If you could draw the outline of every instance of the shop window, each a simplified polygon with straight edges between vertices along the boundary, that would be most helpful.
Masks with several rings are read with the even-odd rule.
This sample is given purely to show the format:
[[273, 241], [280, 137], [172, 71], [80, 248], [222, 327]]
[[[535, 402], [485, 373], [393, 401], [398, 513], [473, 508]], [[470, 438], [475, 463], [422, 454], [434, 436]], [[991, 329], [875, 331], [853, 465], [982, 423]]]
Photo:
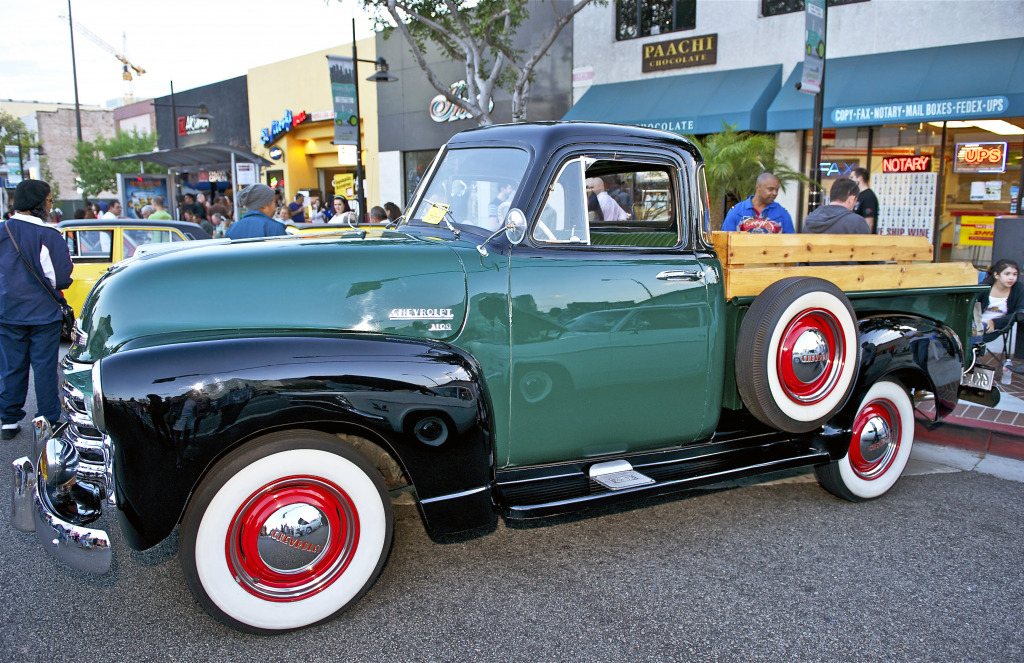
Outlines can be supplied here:
[[[796, 12], [801, 12], [805, 10], [805, 5], [804, 0], [761, 0], [761, 16], [766, 17], [779, 15]], [[870, 1], [868, 0], [827, 0], [827, 6], [831, 7], [836, 6]]]
[[616, 39], [620, 41], [693, 29], [695, 28], [695, 18], [696, 0], [656, 0], [652, 1], [630, 0], [619, 0], [616, 4]]
[[403, 153], [403, 203], [399, 206], [405, 209], [418, 185], [427, 172], [432, 161], [437, 153], [437, 150], [423, 150], [421, 151], [411, 151]]

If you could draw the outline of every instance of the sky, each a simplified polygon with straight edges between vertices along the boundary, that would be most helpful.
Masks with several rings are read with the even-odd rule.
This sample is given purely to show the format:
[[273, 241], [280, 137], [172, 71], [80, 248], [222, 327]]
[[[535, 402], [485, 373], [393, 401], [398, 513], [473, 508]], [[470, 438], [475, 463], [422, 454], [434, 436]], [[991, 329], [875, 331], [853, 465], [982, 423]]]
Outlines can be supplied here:
[[[129, 2], [125, 0], [71, 0], [72, 18], [121, 53], [123, 45], [122, 33], [127, 37], [127, 59], [147, 72], [133, 80], [136, 100], [169, 95], [172, 80], [177, 92], [247, 74], [248, 69], [351, 42], [351, 20], [355, 16], [357, 40], [372, 35], [372, 22], [357, 0], [185, 0]], [[47, 102], [74, 103], [74, 91], [68, 21], [68, 0], [4, 0], [0, 33], [0, 99]], [[76, 29], [74, 41], [80, 103], [103, 106], [125, 94], [121, 61]]]

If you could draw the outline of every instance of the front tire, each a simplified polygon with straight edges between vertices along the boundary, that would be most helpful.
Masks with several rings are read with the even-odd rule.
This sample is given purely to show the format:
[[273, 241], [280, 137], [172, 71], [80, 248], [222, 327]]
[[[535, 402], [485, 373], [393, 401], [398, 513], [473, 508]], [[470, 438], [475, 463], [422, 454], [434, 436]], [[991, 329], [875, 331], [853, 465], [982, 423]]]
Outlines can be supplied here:
[[883, 380], [876, 383], [870, 388], [862, 401], [855, 417], [849, 450], [842, 459], [815, 468], [815, 474], [820, 484], [831, 493], [841, 498], [856, 502], [877, 498], [887, 492], [899, 478], [904, 470], [911, 452], [914, 438], [913, 402], [904, 387], [896, 381]]
[[[333, 618], [354, 603], [376, 582], [391, 549], [394, 523], [390, 500], [382, 477], [362, 455], [333, 436], [313, 431], [299, 430], [268, 435], [229, 454], [205, 478], [191, 500], [182, 523], [180, 548], [182, 569], [192, 593], [210, 614], [232, 628], [253, 633], [280, 632], [304, 627]], [[311, 521], [318, 516], [322, 525], [306, 536], [297, 520]]]

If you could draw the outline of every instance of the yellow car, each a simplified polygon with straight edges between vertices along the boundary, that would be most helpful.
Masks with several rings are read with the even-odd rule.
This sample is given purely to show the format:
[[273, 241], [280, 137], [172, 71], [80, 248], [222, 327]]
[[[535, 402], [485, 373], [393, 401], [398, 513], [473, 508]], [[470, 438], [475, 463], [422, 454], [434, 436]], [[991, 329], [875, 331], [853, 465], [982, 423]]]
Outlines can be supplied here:
[[74, 267], [72, 274], [73, 284], [63, 293], [78, 317], [82, 307], [92, 287], [107, 268], [118, 261], [132, 257], [137, 249], [144, 244], [210, 239], [210, 235], [196, 224], [171, 220], [151, 221], [132, 219], [93, 219], [61, 222], [57, 227], [66, 240]]

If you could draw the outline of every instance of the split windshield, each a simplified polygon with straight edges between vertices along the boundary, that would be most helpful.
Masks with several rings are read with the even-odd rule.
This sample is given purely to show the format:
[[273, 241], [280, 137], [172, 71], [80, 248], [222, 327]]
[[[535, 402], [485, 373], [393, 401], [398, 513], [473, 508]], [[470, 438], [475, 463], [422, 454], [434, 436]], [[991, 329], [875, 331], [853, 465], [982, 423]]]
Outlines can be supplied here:
[[434, 172], [423, 196], [410, 216], [412, 220], [444, 225], [443, 216], [451, 223], [478, 227], [488, 232], [500, 229], [529, 165], [529, 154], [524, 150], [513, 148], [467, 148], [447, 150]]

